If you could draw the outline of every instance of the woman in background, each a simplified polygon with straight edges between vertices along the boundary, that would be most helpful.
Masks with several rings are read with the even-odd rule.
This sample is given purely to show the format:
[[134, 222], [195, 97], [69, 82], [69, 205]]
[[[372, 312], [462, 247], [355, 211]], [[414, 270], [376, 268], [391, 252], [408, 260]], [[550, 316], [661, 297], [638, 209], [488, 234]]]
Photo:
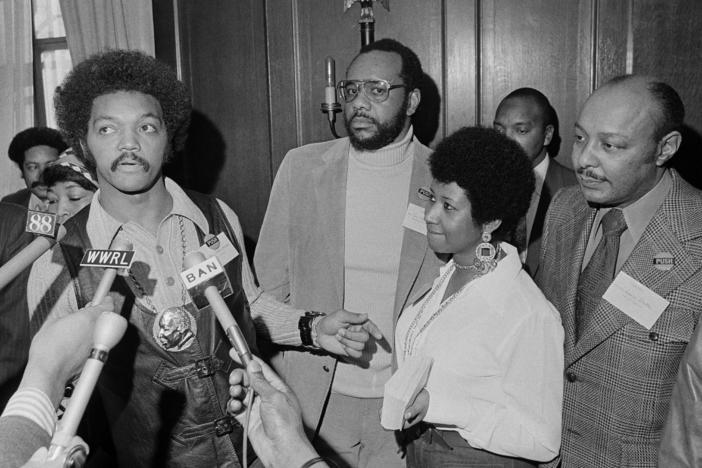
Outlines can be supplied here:
[[560, 446], [563, 358], [563, 331], [559, 315], [523, 269], [516, 248], [508, 243], [520, 221], [526, 214], [534, 186], [534, 178], [530, 163], [518, 144], [490, 128], [463, 128], [442, 141], [429, 159], [433, 181], [430, 188], [420, 189], [419, 195], [425, 202], [425, 217], [429, 245], [435, 252], [452, 255], [430, 290], [417, 302], [404, 311], [398, 321], [395, 338], [398, 366], [413, 356], [425, 356], [434, 359], [427, 383], [404, 413], [405, 428], [409, 428], [408, 467], [470, 467], [474, 466], [513, 467], [531, 466], [556, 458]]
[[[57, 215], [58, 223], [62, 224], [68, 219], [82, 209], [89, 206], [97, 189], [96, 176], [69, 148], [55, 161], [46, 166], [42, 174], [42, 181], [47, 187], [47, 202], [48, 210]], [[50, 249], [37, 259], [34, 263], [41, 266], [37, 269], [32, 269], [28, 281], [35, 284], [39, 283], [36, 272], [43, 271], [42, 276], [49, 281], [45, 283], [46, 292], [32, 296], [28, 295], [27, 300], [30, 323], [30, 336], [34, 336], [48, 317], [36, 311], [49, 309], [38, 307], [44, 301], [51, 303], [57, 299], [48, 295], [49, 287], [59, 276], [62, 270], [62, 266], [52, 261], [54, 249]], [[76, 303], [74, 311], [79, 309]]]
[[59, 224], [63, 224], [65, 221], [90, 203], [97, 188], [97, 184], [95, 176], [73, 153], [70, 148], [55, 161], [49, 164], [42, 175], [42, 179], [47, 188], [47, 201], [49, 210], [57, 215]]

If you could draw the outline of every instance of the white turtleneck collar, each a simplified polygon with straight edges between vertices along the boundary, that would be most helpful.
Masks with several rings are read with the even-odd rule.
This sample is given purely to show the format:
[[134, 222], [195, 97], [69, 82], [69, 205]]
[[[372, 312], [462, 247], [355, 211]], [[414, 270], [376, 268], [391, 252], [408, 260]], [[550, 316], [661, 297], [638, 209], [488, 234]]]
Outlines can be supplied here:
[[351, 144], [349, 153], [350, 157], [364, 165], [383, 167], [398, 165], [406, 160], [410, 156], [411, 152], [407, 151], [408, 147], [413, 141], [413, 127], [410, 126], [405, 136], [401, 140], [374, 151], [357, 150]]

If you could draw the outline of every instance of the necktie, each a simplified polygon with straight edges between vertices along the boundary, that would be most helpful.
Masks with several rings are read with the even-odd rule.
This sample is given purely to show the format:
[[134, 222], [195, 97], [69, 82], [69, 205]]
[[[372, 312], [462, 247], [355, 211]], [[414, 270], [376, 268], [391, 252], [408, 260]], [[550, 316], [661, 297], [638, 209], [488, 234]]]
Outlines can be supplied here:
[[604, 293], [610, 285], [614, 277], [619, 248], [620, 236], [628, 228], [621, 209], [612, 209], [601, 219], [602, 237], [585, 269], [581, 274], [578, 284], [576, 311], [576, 341], [588, 327], [591, 317], [599, 304]]

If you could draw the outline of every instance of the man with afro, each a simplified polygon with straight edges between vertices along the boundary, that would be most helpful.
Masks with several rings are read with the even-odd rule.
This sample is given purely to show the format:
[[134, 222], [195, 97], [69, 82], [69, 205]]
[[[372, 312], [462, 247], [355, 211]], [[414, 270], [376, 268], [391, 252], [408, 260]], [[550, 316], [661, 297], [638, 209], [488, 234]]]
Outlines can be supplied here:
[[[86, 427], [107, 423], [110, 431], [82, 433], [92, 450], [112, 455], [118, 466], [239, 467], [242, 428], [226, 411], [229, 373], [235, 366], [228, 354], [230, 346], [210, 307], [198, 310], [180, 280], [186, 254], [201, 248], [205, 241], [217, 237], [223, 247], [216, 251], [234, 291], [225, 300], [254, 354], [257, 350], [253, 316], [259, 318], [267, 337], [287, 345], [301, 345], [297, 322], [306, 312], [277, 302], [257, 289], [243, 246], [243, 233], [236, 214], [220, 200], [184, 189], [162, 174], [163, 166], [185, 142], [191, 107], [188, 91], [168, 66], [139, 52], [115, 50], [96, 55], [77, 65], [64, 81], [55, 99], [58, 123], [77, 156], [92, 167], [97, 175], [98, 189], [88, 210], [83, 210], [65, 223], [68, 233], [55, 254], [55, 261], [66, 265], [62, 279], [42, 281], [40, 271], [28, 291], [29, 303], [38, 305], [34, 313], [62, 316], [87, 305], [102, 273], [78, 264], [86, 248], [108, 249], [115, 239], [132, 244], [135, 254], [131, 269], [117, 278], [110, 293], [115, 302], [115, 310], [130, 320], [126, 335], [112, 351], [96, 388], [102, 407], [92, 406], [86, 416]], [[337, 336], [339, 329], [366, 322], [366, 316], [341, 311], [326, 318], [327, 327], [319, 329], [318, 341], [326, 350], [349, 355], [362, 348], [369, 335], [360, 325]], [[194, 339], [176, 343], [164, 339], [164, 316], [187, 324]], [[116, 454], [110, 454], [109, 446], [116, 447]]]
[[8, 157], [17, 164], [27, 187], [4, 197], [0, 201], [13, 203], [34, 209], [44, 209], [47, 195], [46, 187], [41, 181], [41, 175], [45, 166], [56, 159], [67, 147], [59, 131], [46, 127], [31, 127], [20, 132], [13, 138], [8, 149]]

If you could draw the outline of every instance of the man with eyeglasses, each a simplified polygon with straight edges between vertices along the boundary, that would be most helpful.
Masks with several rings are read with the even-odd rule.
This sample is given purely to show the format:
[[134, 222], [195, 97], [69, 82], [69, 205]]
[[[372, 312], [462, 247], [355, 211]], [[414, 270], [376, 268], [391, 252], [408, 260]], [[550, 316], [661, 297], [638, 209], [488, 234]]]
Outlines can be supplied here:
[[[304, 421], [320, 453], [343, 466], [404, 467], [394, 434], [380, 426], [383, 386], [392, 373], [392, 340], [396, 320], [403, 307], [416, 299], [412, 293], [431, 283], [441, 263], [427, 247], [423, 214], [416, 198], [417, 189], [431, 182], [426, 160], [431, 151], [415, 139], [410, 119], [422, 99], [418, 87], [424, 73], [415, 53], [395, 40], [383, 39], [365, 46], [349, 65], [346, 78], [336, 86], [343, 104], [348, 137], [296, 148], [287, 154], [276, 176], [255, 255], [255, 266], [262, 289], [300, 309], [319, 311], [345, 310], [366, 313], [384, 334], [383, 340], [369, 340], [360, 359], [340, 359], [292, 350], [281, 351], [271, 361], [300, 399]], [[312, 316], [309, 324], [300, 320], [314, 338], [317, 319]]]

